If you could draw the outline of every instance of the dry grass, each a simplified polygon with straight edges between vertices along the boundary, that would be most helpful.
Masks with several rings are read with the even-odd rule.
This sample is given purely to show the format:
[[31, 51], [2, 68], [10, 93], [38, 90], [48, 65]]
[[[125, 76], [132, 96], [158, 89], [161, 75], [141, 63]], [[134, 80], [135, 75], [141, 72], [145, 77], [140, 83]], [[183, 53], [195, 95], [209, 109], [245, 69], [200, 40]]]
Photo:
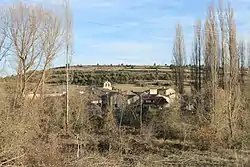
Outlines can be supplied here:
[[133, 90], [131, 91], [141, 92], [145, 91], [151, 88], [159, 88], [159, 86], [150, 85], [144, 86], [146, 87], [141, 87], [134, 84], [115, 84], [113, 85], [115, 89], [120, 89], [125, 91], [129, 91]]
[[[155, 89], [162, 88], [162, 86], [150, 85], [145, 86], [141, 87], [142, 86], [138, 86], [135, 84], [115, 84], [112, 86], [116, 89], [125, 91], [129, 91], [142, 92], [146, 91], [150, 89]], [[189, 85], [187, 85], [184, 87], [184, 91], [185, 93], [190, 95], [191, 93], [191, 89]], [[169, 87], [173, 87], [175, 86], [171, 86]]]
[[[231, 9], [226, 11], [230, 38], [228, 43], [230, 63], [229, 89], [219, 89], [217, 83], [217, 53], [219, 41], [215, 35], [217, 31], [212, 8], [209, 8], [205, 37], [205, 66], [211, 67], [211, 71], [204, 71], [212, 77], [204, 83], [205, 94], [202, 90], [196, 94], [190, 90], [190, 78], [177, 84], [181, 90], [184, 88], [189, 97], [178, 100], [169, 109], [155, 110], [148, 110], [146, 117], [141, 112], [141, 105], [133, 104], [121, 112], [128, 121], [121, 125], [117, 123], [120, 119], [115, 112], [109, 108], [105, 111], [99, 106], [88, 105], [90, 101], [97, 98], [103, 93], [81, 86], [71, 85], [69, 89], [69, 116], [66, 117], [66, 99], [64, 95], [57, 97], [45, 97], [33, 99], [25, 99], [24, 95], [37, 85], [37, 93], [43, 86], [46, 77], [41, 78], [40, 83], [30, 83], [25, 77], [37, 71], [30, 70], [37, 59], [33, 57], [35, 52], [28, 54], [19, 55], [20, 62], [19, 69], [19, 83], [11, 82], [0, 82], [0, 89], [0, 166], [23, 167], [87, 167], [126, 166], [130, 167], [159, 166], [250, 166], [250, 139], [249, 120], [250, 116], [248, 100], [249, 90], [245, 89], [243, 94], [239, 91], [237, 82], [238, 72], [236, 53], [236, 31], [234, 25], [233, 13]], [[154, 71], [172, 73], [171, 69], [167, 67], [155, 69], [142, 66], [128, 67], [72, 67], [71, 70], [81, 70], [85, 72], [94, 71], [112, 71], [121, 70], [126, 71], [145, 72]], [[143, 91], [153, 88], [160, 88], [145, 82], [148, 86], [140, 87], [134, 84], [118, 84], [112, 86], [117, 89], [139, 91]], [[62, 93], [65, 89], [65, 85], [44, 85], [45, 93]], [[30, 46], [39, 53], [47, 52], [47, 56], [51, 56], [50, 47], [41, 48], [37, 41]], [[183, 101], [192, 102], [195, 98], [195, 107], [200, 107], [191, 112], [184, 112]], [[10, 23], [8, 29], [14, 32], [11, 26], [16, 26], [15, 19], [9, 22], [7, 17], [5, 23]], [[185, 68], [179, 71], [182, 79], [184, 73], [191, 73], [189, 69]], [[37, 11], [32, 8], [32, 12], [26, 16], [29, 18]], [[50, 62], [45, 60], [44, 72]], [[19, 40], [19, 34], [14, 34], [13, 39]], [[19, 50], [16, 43], [11, 50]], [[38, 27], [20, 26], [33, 29]], [[175, 64], [183, 65], [182, 61]], [[30, 21], [35, 21], [33, 15]], [[21, 86], [18, 94], [18, 85]], [[245, 87], [250, 87], [247, 82]], [[210, 103], [214, 104], [209, 109]], [[48, 38], [44, 37], [40, 42]], [[175, 55], [180, 56], [183, 52]], [[49, 25], [46, 20], [44, 24]], [[85, 92], [81, 95], [79, 91]], [[44, 52], [39, 52], [40, 48]], [[18, 21], [25, 24], [22, 20]]]
[[[132, 132], [126, 130], [118, 129], [114, 121], [114, 117], [110, 114], [105, 121], [104, 129], [94, 131], [89, 119], [89, 113], [86, 109], [86, 102], [89, 100], [72, 91], [70, 97], [70, 135], [65, 137], [64, 124], [64, 111], [65, 101], [63, 97], [46, 99], [42, 101], [38, 100], [31, 103], [26, 103], [18, 109], [11, 109], [11, 94], [7, 91], [8, 96], [4, 98], [1, 95], [1, 105], [6, 107], [1, 108], [0, 127], [1, 135], [0, 160], [3, 166], [44, 166], [48, 167], [67, 166], [72, 167], [87, 166], [92, 167], [105, 166], [139, 166], [158, 166], [185, 165], [189, 166], [196, 165], [213, 165], [221, 166], [232, 163], [246, 163], [247, 159], [246, 154], [227, 151], [223, 153], [218, 152], [200, 151], [198, 149], [211, 139], [211, 133], [205, 129], [201, 129], [194, 132], [195, 127], [185, 123], [180, 119], [178, 112], [178, 104], [170, 111], [164, 111], [154, 118], [154, 122], [150, 123], [144, 127], [142, 133]], [[159, 125], [167, 134], [166, 139], [156, 138], [156, 129]], [[199, 141], [204, 141], [203, 144], [197, 143], [195, 139]], [[176, 136], [175, 139], [170, 139], [171, 135]], [[80, 136], [77, 141], [75, 135]], [[7, 90], [2, 87], [2, 90]]]

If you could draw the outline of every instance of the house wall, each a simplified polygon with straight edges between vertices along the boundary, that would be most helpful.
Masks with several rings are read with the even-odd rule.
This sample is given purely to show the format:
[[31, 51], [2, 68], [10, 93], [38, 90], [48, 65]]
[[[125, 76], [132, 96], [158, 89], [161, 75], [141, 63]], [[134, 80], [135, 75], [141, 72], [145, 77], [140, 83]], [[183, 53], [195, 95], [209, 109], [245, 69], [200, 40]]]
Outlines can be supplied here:
[[127, 104], [129, 104], [134, 103], [140, 99], [140, 97], [138, 96], [134, 96], [132, 97], [127, 100]]
[[110, 95], [110, 105], [114, 106], [112, 107], [117, 106], [119, 108], [123, 108], [126, 104], [127, 106], [127, 100], [126, 102], [127, 99], [120, 94], [114, 94]]
[[149, 92], [151, 95], [156, 95], [157, 93], [157, 89], [150, 89]]

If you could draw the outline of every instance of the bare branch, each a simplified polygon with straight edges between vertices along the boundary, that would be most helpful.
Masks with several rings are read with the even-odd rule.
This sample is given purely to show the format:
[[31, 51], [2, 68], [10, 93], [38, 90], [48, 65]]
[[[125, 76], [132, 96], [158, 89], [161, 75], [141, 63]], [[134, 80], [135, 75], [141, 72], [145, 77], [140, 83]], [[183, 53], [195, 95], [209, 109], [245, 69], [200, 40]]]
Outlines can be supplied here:
[[193, 61], [194, 69], [194, 73], [195, 89], [198, 91], [202, 90], [201, 89], [201, 51], [202, 47], [201, 27], [201, 21], [199, 20], [197, 20], [194, 30], [194, 38], [193, 55]]
[[173, 59], [175, 67], [175, 83], [178, 88], [180, 93], [183, 94], [184, 92], [184, 75], [185, 57], [185, 49], [184, 38], [181, 25], [179, 24], [177, 24], [176, 27], [176, 35], [174, 44], [173, 49]]
[[[63, 38], [64, 33], [64, 29], [62, 23], [62, 18], [57, 15], [56, 13], [46, 9], [38, 5], [29, 5], [22, 3], [18, 3], [8, 7], [5, 11], [6, 11], [2, 17], [4, 25], [2, 31], [6, 34], [6, 38], [12, 44], [9, 52], [13, 58], [17, 60], [17, 74], [18, 76], [17, 91], [20, 96], [24, 96], [26, 91], [27, 84], [35, 74], [39, 68], [42, 68], [42, 78], [44, 78], [44, 74], [46, 69], [48, 65], [55, 57], [59, 52], [64, 43]], [[40, 86], [40, 80], [35, 88], [36, 92]]]
[[43, 89], [43, 85], [45, 81], [45, 77], [48, 66], [60, 52], [64, 45], [63, 36], [64, 38], [64, 28], [60, 19], [61, 18], [56, 17], [53, 13], [47, 13], [46, 26], [44, 27], [43, 34], [41, 37], [43, 42], [43, 47], [42, 45], [43, 51], [43, 55], [42, 59], [43, 63], [42, 72], [41, 76], [35, 88], [34, 89], [34, 94], [33, 99], [35, 98], [38, 91], [41, 86]]
[[215, 17], [215, 13], [214, 6], [210, 6], [208, 9], [207, 19], [206, 20], [205, 27], [205, 31], [204, 36], [205, 34], [204, 45], [204, 53], [205, 51], [204, 55], [206, 74], [205, 73], [206, 79], [206, 90], [207, 100], [206, 98], [207, 104], [207, 110], [213, 113], [214, 113], [215, 109], [215, 103], [216, 89], [218, 85], [218, 74], [219, 66], [218, 45], [218, 38], [217, 25]]

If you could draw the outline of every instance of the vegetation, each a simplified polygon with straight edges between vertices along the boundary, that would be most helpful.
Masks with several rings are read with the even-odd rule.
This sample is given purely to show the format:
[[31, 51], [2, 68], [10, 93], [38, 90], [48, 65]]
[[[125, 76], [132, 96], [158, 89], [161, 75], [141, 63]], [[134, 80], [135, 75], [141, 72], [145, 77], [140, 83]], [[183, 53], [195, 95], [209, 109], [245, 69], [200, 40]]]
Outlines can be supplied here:
[[[184, 36], [180, 23], [176, 27], [176, 35], [173, 52], [174, 64], [169, 67], [155, 65], [148, 67], [142, 67], [127, 65], [113, 66], [93, 66], [86, 70], [79, 66], [71, 67], [70, 76], [70, 84], [87, 85], [101, 85], [106, 80], [121, 84], [128, 83], [135, 84], [145, 87], [148, 81], [169, 85], [168, 80], [172, 80], [180, 94], [170, 108], [158, 109], [151, 109], [145, 112], [140, 100], [123, 108], [115, 108], [105, 105], [90, 105], [90, 100], [94, 100], [103, 94], [92, 88], [86, 88], [81, 95], [77, 89], [70, 88], [70, 94], [54, 97], [45, 97], [45, 89], [46, 83], [52, 83], [63, 84], [66, 79], [65, 68], [49, 69], [49, 65], [56, 56], [61, 54], [64, 49], [69, 53], [72, 49], [71, 42], [72, 38], [70, 9], [66, 0], [66, 5], [63, 11], [66, 15], [66, 20], [55, 12], [39, 6], [20, 3], [4, 7], [1, 14], [0, 49], [0, 60], [8, 59], [15, 60], [16, 75], [2, 79], [0, 83], [1, 94], [0, 99], [0, 166], [73, 166], [163, 166], [180, 165], [199, 166], [203, 165], [232, 166], [249, 166], [250, 135], [249, 126], [250, 110], [249, 101], [249, 84], [246, 78], [246, 59], [250, 61], [250, 49], [245, 46], [245, 42], [236, 40], [237, 34], [234, 17], [234, 12], [230, 5], [226, 7], [220, 2], [217, 11], [215, 6], [209, 6], [205, 22], [197, 21], [194, 29], [195, 33], [192, 52], [192, 66], [185, 65], [185, 51]], [[184, 86], [187, 82], [193, 88], [191, 94], [185, 94]], [[27, 96], [29, 91], [33, 92], [32, 97]], [[186, 109], [187, 105], [193, 105], [192, 109]], [[69, 108], [66, 104], [69, 99]], [[246, 57], [245, 53], [246, 49], [248, 52]]]
[[108, 80], [113, 83], [123, 84], [132, 83], [130, 84], [134, 83], [139, 80], [145, 80], [149, 81], [156, 80], [170, 80], [171, 76], [170, 74], [166, 73], [153, 72], [143, 73], [137, 72], [119, 71], [115, 71], [107, 72], [103, 71], [92, 73], [84, 73], [80, 71], [74, 71], [73, 73], [72, 80], [72, 84], [89, 85], [101, 85], [107, 80]]
[[184, 38], [181, 25], [177, 24], [176, 29], [176, 37], [173, 50], [174, 62], [174, 64], [175, 84], [176, 85], [178, 89], [180, 94], [183, 94], [184, 92], [184, 75], [185, 57], [185, 47]]

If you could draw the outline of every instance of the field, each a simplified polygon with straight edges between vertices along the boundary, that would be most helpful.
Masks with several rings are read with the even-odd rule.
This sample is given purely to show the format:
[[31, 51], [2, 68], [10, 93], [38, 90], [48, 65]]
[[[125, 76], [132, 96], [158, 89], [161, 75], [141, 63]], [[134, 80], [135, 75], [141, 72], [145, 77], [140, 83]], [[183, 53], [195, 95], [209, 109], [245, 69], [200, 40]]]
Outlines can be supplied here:
[[115, 84], [112, 86], [116, 89], [120, 89], [125, 91], [129, 91], [142, 92], [147, 90], [151, 88], [161, 88], [158, 86], [150, 85], [143, 87], [138, 86], [134, 84]]

